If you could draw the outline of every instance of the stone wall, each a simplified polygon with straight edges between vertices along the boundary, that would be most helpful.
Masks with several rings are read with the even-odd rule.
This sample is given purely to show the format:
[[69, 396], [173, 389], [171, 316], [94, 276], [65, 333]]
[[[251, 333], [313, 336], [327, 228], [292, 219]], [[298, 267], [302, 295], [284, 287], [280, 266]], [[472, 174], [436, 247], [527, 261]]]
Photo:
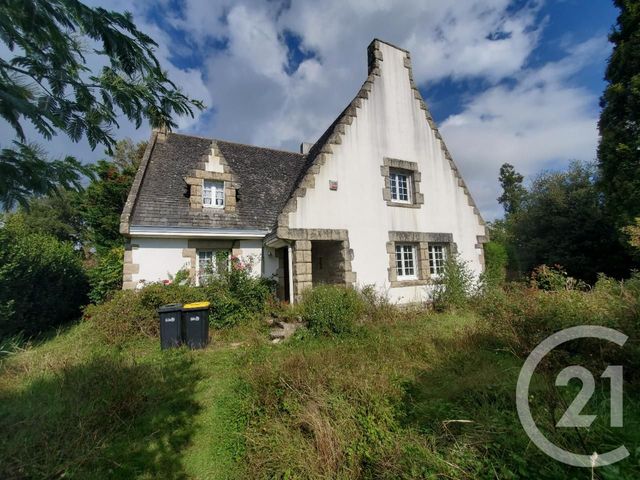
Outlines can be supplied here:
[[356, 273], [352, 271], [353, 252], [350, 248], [347, 230], [321, 229], [286, 229], [287, 236], [283, 239], [291, 241], [293, 252], [292, 264], [293, 288], [292, 295], [297, 302], [305, 290], [313, 286], [313, 258], [312, 253], [313, 245], [319, 241], [329, 241], [339, 244], [338, 253], [339, 260], [337, 262], [342, 271], [342, 277], [340, 283], [350, 286], [355, 285], [357, 277]]
[[139, 248], [139, 244], [133, 244], [130, 239], [126, 239], [125, 244], [124, 256], [123, 261], [123, 289], [136, 289], [136, 282], [133, 281], [133, 275], [139, 273], [140, 265], [133, 263], [133, 250]]

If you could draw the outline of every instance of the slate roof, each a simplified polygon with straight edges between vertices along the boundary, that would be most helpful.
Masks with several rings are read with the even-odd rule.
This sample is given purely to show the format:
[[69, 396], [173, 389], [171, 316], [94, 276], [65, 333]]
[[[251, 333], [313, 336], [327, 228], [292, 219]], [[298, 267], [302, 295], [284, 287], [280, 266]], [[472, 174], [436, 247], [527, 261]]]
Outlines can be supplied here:
[[190, 209], [185, 178], [190, 170], [195, 168], [203, 155], [209, 154], [214, 140], [173, 133], [169, 133], [163, 142], [156, 142], [151, 153], [131, 212], [130, 225], [135, 226], [269, 230], [275, 225], [277, 217], [285, 204], [305, 164], [305, 156], [297, 153], [215, 140], [220, 152], [237, 178], [239, 185], [236, 212], [227, 212], [215, 209]]

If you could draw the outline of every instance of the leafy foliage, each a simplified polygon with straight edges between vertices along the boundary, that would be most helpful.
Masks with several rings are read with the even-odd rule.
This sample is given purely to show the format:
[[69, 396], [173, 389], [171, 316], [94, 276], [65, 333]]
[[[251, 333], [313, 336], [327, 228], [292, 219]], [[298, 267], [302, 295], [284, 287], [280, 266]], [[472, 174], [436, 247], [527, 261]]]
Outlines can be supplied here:
[[89, 239], [99, 254], [122, 245], [123, 240], [119, 231], [120, 217], [147, 143], [143, 142], [135, 144], [129, 139], [116, 142], [114, 153], [110, 160], [102, 160], [92, 166], [92, 170], [95, 174], [95, 178], [84, 192], [81, 209], [88, 233]]
[[[47, 141], [61, 131], [76, 142], [85, 137], [92, 148], [103, 144], [110, 152], [115, 145], [113, 129], [118, 126], [117, 117], [121, 112], [138, 127], [147, 118], [153, 127], [176, 127], [172, 115], [193, 115], [195, 109], [203, 108], [202, 103], [183, 94], [163, 71], [154, 53], [157, 44], [135, 26], [131, 14], [109, 11], [102, 8], [91, 8], [76, 0], [10, 0], [0, 3], [0, 38], [12, 55], [0, 59], [0, 116], [13, 127], [17, 138], [14, 149], [5, 148], [0, 155], [0, 199], [8, 209], [16, 201], [24, 203], [28, 195], [48, 193], [59, 186], [77, 185], [83, 170], [78, 162], [70, 158], [51, 162], [45, 161], [43, 152], [27, 144], [24, 123], [29, 122]], [[87, 66], [88, 55], [100, 57], [104, 65], [99, 72], [92, 72]]]
[[301, 311], [302, 317], [308, 324], [309, 329], [317, 335], [338, 335], [352, 332], [360, 315], [364, 309], [363, 301], [356, 289], [335, 285], [320, 285], [304, 293], [301, 304]]
[[594, 165], [577, 162], [573, 162], [566, 171], [543, 173], [534, 180], [526, 195], [519, 211], [509, 216], [502, 224], [507, 233], [503, 236], [509, 243], [515, 259], [509, 261], [518, 265], [524, 273], [529, 272], [538, 265], [562, 265], [570, 275], [588, 282], [595, 282], [599, 272], [618, 277], [628, 275], [632, 262], [610, 217], [603, 206], [602, 197], [597, 186], [596, 171]]
[[[74, 157], [68, 156], [62, 159], [54, 160], [47, 160], [43, 150], [36, 145], [14, 142], [15, 149], [3, 148], [0, 152], [0, 202], [5, 210], [11, 210], [18, 202], [24, 209], [29, 207], [28, 199], [32, 195], [55, 193], [61, 189], [80, 189], [83, 175], [91, 175], [90, 170], [78, 162]], [[0, 113], [3, 109], [1, 83], [0, 85]], [[0, 79], [2, 61], [0, 58]]]
[[224, 328], [240, 324], [255, 315], [264, 312], [269, 301], [274, 298], [275, 290], [275, 285], [273, 281], [253, 275], [253, 271], [255, 263], [255, 258], [249, 257], [244, 261], [234, 256], [227, 257], [223, 251], [216, 260], [218, 267], [216, 273], [212, 273], [204, 280], [207, 299], [211, 302], [210, 324], [218, 328]]
[[482, 280], [485, 288], [494, 288], [503, 285], [506, 279], [506, 269], [508, 262], [508, 256], [507, 251], [504, 245], [495, 241], [490, 241], [483, 245], [484, 249], [485, 269]]
[[555, 291], [579, 289], [583, 290], [587, 288], [587, 285], [581, 281], [569, 276], [561, 266], [557, 265], [550, 267], [546, 265], [540, 265], [531, 272], [530, 285], [535, 288], [547, 291]]
[[433, 304], [435, 309], [440, 311], [461, 309], [466, 306], [474, 288], [474, 276], [469, 267], [468, 262], [462, 260], [457, 253], [452, 253], [447, 256], [444, 266], [444, 271], [435, 283], [433, 293]]
[[600, 101], [602, 109], [599, 124], [601, 139], [598, 150], [598, 157], [601, 181], [600, 186], [605, 194], [607, 208], [612, 214], [617, 227], [623, 227], [632, 223], [635, 217], [640, 216], [640, 141], [640, 8], [635, 0], [614, 0], [615, 5], [621, 10], [616, 25], [610, 34], [609, 39], [614, 46], [604, 77], [608, 83]]
[[[182, 277], [183, 273], [176, 274], [173, 282], [161, 283], [151, 283], [136, 291], [111, 291], [112, 284], [98, 284], [94, 295], [109, 299], [100, 305], [90, 305], [85, 308], [84, 318], [91, 321], [106, 340], [112, 343], [122, 343], [134, 338], [158, 335], [158, 319], [157, 310], [160, 306], [173, 303], [186, 303], [204, 301], [210, 301], [209, 323], [216, 328], [226, 328], [246, 323], [255, 316], [265, 312], [269, 301], [273, 298], [274, 285], [266, 279], [253, 276], [249, 268], [244, 268], [245, 264], [235, 259], [235, 267], [219, 275], [211, 276], [204, 286], [196, 287], [176, 281], [175, 277]], [[113, 249], [113, 264], [104, 268], [115, 268], [116, 260], [123, 257], [115, 255], [118, 249]], [[97, 273], [99, 279], [105, 278]], [[117, 278], [114, 272], [113, 281]]]
[[526, 194], [526, 190], [523, 185], [524, 176], [515, 171], [515, 167], [507, 162], [500, 167], [499, 181], [503, 191], [502, 195], [498, 198], [498, 202], [503, 205], [505, 212], [507, 215], [515, 213], [519, 210]]
[[124, 249], [121, 247], [115, 247], [98, 257], [96, 265], [88, 269], [87, 272], [90, 288], [88, 295], [89, 300], [95, 303], [101, 303], [108, 299], [113, 293], [122, 288], [123, 270], [123, 261]]
[[636, 249], [640, 251], [640, 217], [637, 217], [634, 223], [628, 226], [623, 229], [624, 233], [628, 236], [628, 241], [631, 246]]
[[0, 228], [0, 307], [5, 313], [0, 319], [0, 337], [21, 332], [31, 335], [73, 319], [80, 313], [80, 307], [86, 301], [87, 283], [80, 256], [70, 243], [62, 242], [51, 236], [25, 233], [22, 229]]
[[[512, 350], [523, 356], [528, 355], [531, 350], [548, 336], [564, 328], [580, 325], [600, 325], [618, 329], [634, 339], [640, 336], [639, 326], [637, 319], [640, 312], [640, 277], [636, 273], [628, 280], [620, 282], [604, 276], [599, 278], [592, 290], [576, 288], [561, 270], [546, 268], [544, 273], [537, 275], [531, 286], [513, 285], [505, 291], [494, 291], [479, 302], [481, 313], [486, 320], [487, 335], [509, 345]], [[613, 345], [600, 346], [596, 349], [600, 355], [624, 356], [624, 364], [636, 372], [640, 354], [637, 343], [621, 349]], [[585, 358], [593, 357], [594, 350], [590, 350], [591, 344], [587, 343], [579, 353], [584, 354]], [[568, 344], [559, 349], [565, 349], [572, 354], [578, 353], [575, 345]]]
[[85, 226], [83, 216], [79, 206], [82, 201], [82, 193], [71, 190], [60, 190], [51, 195], [29, 199], [27, 208], [21, 207], [13, 214], [5, 216], [6, 222], [11, 228], [20, 229], [27, 233], [37, 233], [51, 235], [62, 241], [70, 242], [76, 245], [82, 245], [85, 240]]

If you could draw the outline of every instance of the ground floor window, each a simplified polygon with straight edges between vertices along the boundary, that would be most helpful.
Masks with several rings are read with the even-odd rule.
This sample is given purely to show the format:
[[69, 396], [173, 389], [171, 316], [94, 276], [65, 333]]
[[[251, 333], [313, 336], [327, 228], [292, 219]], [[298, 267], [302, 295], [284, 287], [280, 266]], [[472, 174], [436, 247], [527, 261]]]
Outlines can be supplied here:
[[230, 253], [228, 250], [221, 250], [207, 249], [205, 250], [198, 250], [197, 255], [197, 266], [196, 271], [197, 285], [204, 285], [208, 279], [229, 269]]
[[429, 264], [430, 272], [431, 276], [438, 276], [444, 273], [444, 267], [446, 259], [446, 249], [445, 245], [439, 245], [429, 245], [428, 249], [429, 255]]
[[411, 244], [398, 244], [395, 246], [396, 262], [396, 271], [398, 280], [413, 279], [417, 279], [416, 245]]

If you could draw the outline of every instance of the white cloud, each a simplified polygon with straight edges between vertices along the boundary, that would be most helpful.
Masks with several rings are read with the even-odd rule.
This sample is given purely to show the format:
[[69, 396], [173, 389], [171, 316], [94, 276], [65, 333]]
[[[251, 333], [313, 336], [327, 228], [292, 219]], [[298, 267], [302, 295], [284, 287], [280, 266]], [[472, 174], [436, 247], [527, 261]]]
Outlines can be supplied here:
[[[315, 140], [353, 96], [366, 76], [366, 46], [376, 36], [411, 49], [418, 82], [435, 81], [447, 77], [458, 79], [481, 77], [495, 80], [517, 72], [537, 42], [536, 17], [537, 3], [512, 14], [508, 12], [509, 0], [479, 0], [468, 2], [452, 2], [444, 0], [394, 2], [382, 0], [365, 2], [337, 0], [318, 2], [293, 1], [286, 9], [274, 2], [224, 1], [211, 3], [200, 0], [187, 0], [181, 15], [171, 19], [174, 25], [187, 28], [194, 44], [206, 45], [206, 37], [227, 41], [228, 49], [210, 52], [206, 69], [214, 114], [211, 124], [197, 126], [198, 133], [250, 143], [294, 148], [302, 141]], [[285, 31], [299, 36], [303, 51], [314, 53], [314, 57], [303, 61], [294, 74], [288, 76], [286, 68], [289, 53], [283, 35]]]
[[[328, 0], [324, 1], [184, 0], [179, 11], [169, 0], [147, 0], [131, 4], [125, 0], [90, 1], [120, 11], [133, 7], [137, 25], [159, 42], [158, 56], [172, 79], [192, 97], [203, 100], [210, 107], [206, 115], [179, 119], [180, 129], [201, 135], [261, 145], [295, 149], [301, 141], [315, 141], [358, 90], [366, 75], [366, 47], [375, 36], [411, 50], [415, 79], [422, 87], [447, 79], [458, 81], [482, 79], [487, 89], [468, 98], [461, 112], [443, 121], [442, 132], [486, 218], [500, 214], [495, 198], [499, 195], [496, 176], [501, 163], [509, 161], [524, 174], [534, 173], [546, 166], [572, 158], [593, 159], [596, 145], [597, 94], [574, 86], [573, 77], [587, 62], [601, 62], [609, 51], [604, 37], [572, 47], [562, 44], [557, 48], [570, 48], [564, 59], [534, 68], [524, 68], [544, 29], [546, 19], [540, 18], [541, 0], [532, 0], [518, 10], [507, 0], [472, 0], [454, 2], [450, 0]], [[286, 32], [299, 37], [301, 50], [314, 55], [304, 60], [292, 74], [288, 66], [292, 55], [284, 38]], [[58, 136], [49, 148], [56, 153], [74, 152], [85, 158], [96, 158], [84, 144], [72, 147], [67, 139]], [[203, 59], [201, 67], [179, 68], [170, 60], [192, 54]], [[151, 19], [159, 18], [181, 32], [187, 40], [178, 42]], [[137, 131], [125, 120], [118, 136], [147, 137], [148, 127]]]
[[610, 49], [605, 37], [598, 37], [576, 46], [560, 61], [549, 63], [538, 69], [525, 70], [516, 76], [515, 84], [511, 86], [498, 85], [488, 89], [468, 102], [462, 112], [447, 119], [442, 125], [441, 130], [453, 155], [457, 160], [481, 209], [489, 219], [502, 214], [496, 200], [499, 190], [497, 178], [500, 165], [506, 162], [513, 164], [517, 170], [526, 175], [536, 174], [543, 168], [562, 165], [573, 159], [590, 161], [595, 158], [597, 139], [597, 94], [583, 88], [571, 86], [570, 78], [591, 61], [605, 58]]

